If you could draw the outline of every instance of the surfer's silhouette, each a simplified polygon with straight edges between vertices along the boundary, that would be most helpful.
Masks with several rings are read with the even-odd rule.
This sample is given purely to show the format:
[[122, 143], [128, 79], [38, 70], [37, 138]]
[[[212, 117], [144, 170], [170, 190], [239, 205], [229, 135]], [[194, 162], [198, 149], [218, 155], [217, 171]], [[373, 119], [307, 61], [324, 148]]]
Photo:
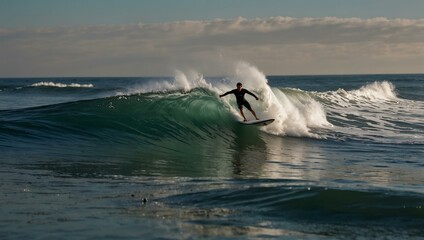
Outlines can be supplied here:
[[256, 119], [256, 120], [260, 120], [259, 119], [254, 111], [251, 107], [249, 103], [245, 98], [244, 96], [246, 93], [251, 95], [251, 96], [255, 97], [256, 100], [260, 100], [259, 99], [257, 96], [246, 89], [243, 89], [242, 84], [240, 82], [236, 84], [236, 86], [237, 88], [227, 92], [221, 95], [219, 95], [220, 98], [229, 94], [233, 94], [236, 96], [237, 104], [244, 121], [248, 121], [247, 120], [243, 112], [243, 106], [245, 106], [253, 115]]

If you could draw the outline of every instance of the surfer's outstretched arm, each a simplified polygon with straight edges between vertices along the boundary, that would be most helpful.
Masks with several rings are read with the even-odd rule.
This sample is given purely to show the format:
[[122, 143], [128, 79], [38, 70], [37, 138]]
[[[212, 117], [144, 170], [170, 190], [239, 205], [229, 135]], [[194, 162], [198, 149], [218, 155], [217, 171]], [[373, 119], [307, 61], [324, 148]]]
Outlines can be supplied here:
[[229, 91], [221, 95], [219, 95], [220, 98], [232, 93], [234, 91], [232, 90], [230, 91]]
[[254, 94], [246, 89], [245, 88], [246, 93], [247, 93], [252, 96], [257, 100], [259, 100], [259, 98]]

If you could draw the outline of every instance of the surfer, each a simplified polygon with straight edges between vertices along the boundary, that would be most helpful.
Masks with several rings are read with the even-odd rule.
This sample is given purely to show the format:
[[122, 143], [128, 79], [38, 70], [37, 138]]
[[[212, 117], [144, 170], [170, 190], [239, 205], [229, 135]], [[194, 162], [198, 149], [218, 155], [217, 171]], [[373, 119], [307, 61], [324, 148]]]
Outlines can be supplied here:
[[227, 92], [221, 95], [219, 95], [220, 98], [229, 94], [233, 94], [236, 96], [237, 104], [244, 121], [248, 121], [247, 120], [243, 112], [243, 106], [245, 106], [253, 115], [256, 119], [256, 120], [260, 120], [259, 119], [256, 115], [256, 113], [252, 109], [249, 103], [245, 98], [244, 96], [246, 93], [251, 95], [251, 96], [255, 97], [256, 100], [260, 100], [259, 99], [257, 96], [246, 89], [243, 89], [242, 84], [240, 82], [236, 84], [236, 86], [237, 88]]

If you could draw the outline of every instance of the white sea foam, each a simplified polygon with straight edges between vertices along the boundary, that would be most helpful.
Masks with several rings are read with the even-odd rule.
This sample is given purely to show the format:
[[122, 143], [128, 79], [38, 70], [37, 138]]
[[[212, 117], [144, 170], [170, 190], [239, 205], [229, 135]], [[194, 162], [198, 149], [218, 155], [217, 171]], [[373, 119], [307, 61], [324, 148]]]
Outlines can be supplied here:
[[343, 89], [317, 94], [322, 99], [329, 114], [335, 123], [335, 127], [333, 130], [339, 133], [343, 133], [343, 136], [348, 136], [359, 139], [371, 139], [376, 142], [417, 143], [422, 143], [424, 140], [422, 133], [418, 126], [420, 126], [424, 115], [424, 106], [422, 102], [398, 98], [396, 94], [395, 86], [391, 83], [387, 81], [370, 83], [355, 90], [347, 91]]
[[382, 81], [384, 82], [375, 82], [362, 87], [358, 90], [351, 91], [351, 94], [368, 99], [372, 101], [379, 100], [397, 100], [396, 94], [395, 92], [395, 88], [393, 84], [387, 81]]
[[[236, 64], [236, 74], [232, 83], [234, 88], [236, 82], [242, 82], [244, 87], [258, 94], [260, 101], [249, 101], [258, 114], [262, 118], [274, 118], [275, 122], [263, 128], [265, 132], [280, 135], [319, 137], [311, 132], [311, 128], [321, 127], [330, 125], [327, 120], [325, 112], [320, 103], [308, 96], [300, 97], [299, 96], [293, 97], [288, 96], [283, 92], [276, 88], [271, 88], [264, 74], [258, 70], [255, 66], [245, 62], [240, 62]], [[245, 115], [250, 117], [250, 112], [245, 109]], [[238, 109], [233, 108], [233, 111], [238, 113]]]
[[52, 87], [65, 88], [69, 87], [74, 88], [92, 88], [95, 86], [92, 84], [84, 84], [72, 83], [68, 84], [51, 82], [39, 82], [31, 85], [33, 87]]
[[329, 98], [330, 100], [338, 102], [353, 103], [365, 102], [372, 103], [372, 102], [376, 103], [384, 101], [397, 101], [398, 99], [396, 95], [395, 88], [393, 84], [387, 81], [381, 82], [375, 82], [362, 87], [356, 90], [347, 91], [343, 89], [339, 89], [335, 92], [327, 92], [325, 98]]

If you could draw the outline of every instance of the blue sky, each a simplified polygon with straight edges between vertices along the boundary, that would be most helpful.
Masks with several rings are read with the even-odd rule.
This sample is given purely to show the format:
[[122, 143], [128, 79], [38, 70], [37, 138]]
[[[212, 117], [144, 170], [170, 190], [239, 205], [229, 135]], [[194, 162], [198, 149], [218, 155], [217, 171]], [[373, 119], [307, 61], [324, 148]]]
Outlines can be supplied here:
[[190, 69], [205, 75], [223, 75], [231, 72], [235, 63], [242, 61], [250, 63], [268, 75], [400, 73], [423, 73], [424, 51], [424, 0], [221, 0], [73, 0], [0, 0], [0, 77], [95, 76], [169, 76], [179, 69]]
[[168, 22], [184, 20], [203, 20], [219, 18], [229, 19], [239, 16], [248, 18], [278, 16], [303, 17], [324, 17], [328, 16], [339, 17], [347, 17], [370, 18], [376, 17], [399, 18], [422, 18], [424, 11], [424, 0], [418, 0], [283, 0], [153, 0], [149, 1], [135, 0], [0, 0], [0, 28], [66, 26], [106, 24], [149, 23]]

